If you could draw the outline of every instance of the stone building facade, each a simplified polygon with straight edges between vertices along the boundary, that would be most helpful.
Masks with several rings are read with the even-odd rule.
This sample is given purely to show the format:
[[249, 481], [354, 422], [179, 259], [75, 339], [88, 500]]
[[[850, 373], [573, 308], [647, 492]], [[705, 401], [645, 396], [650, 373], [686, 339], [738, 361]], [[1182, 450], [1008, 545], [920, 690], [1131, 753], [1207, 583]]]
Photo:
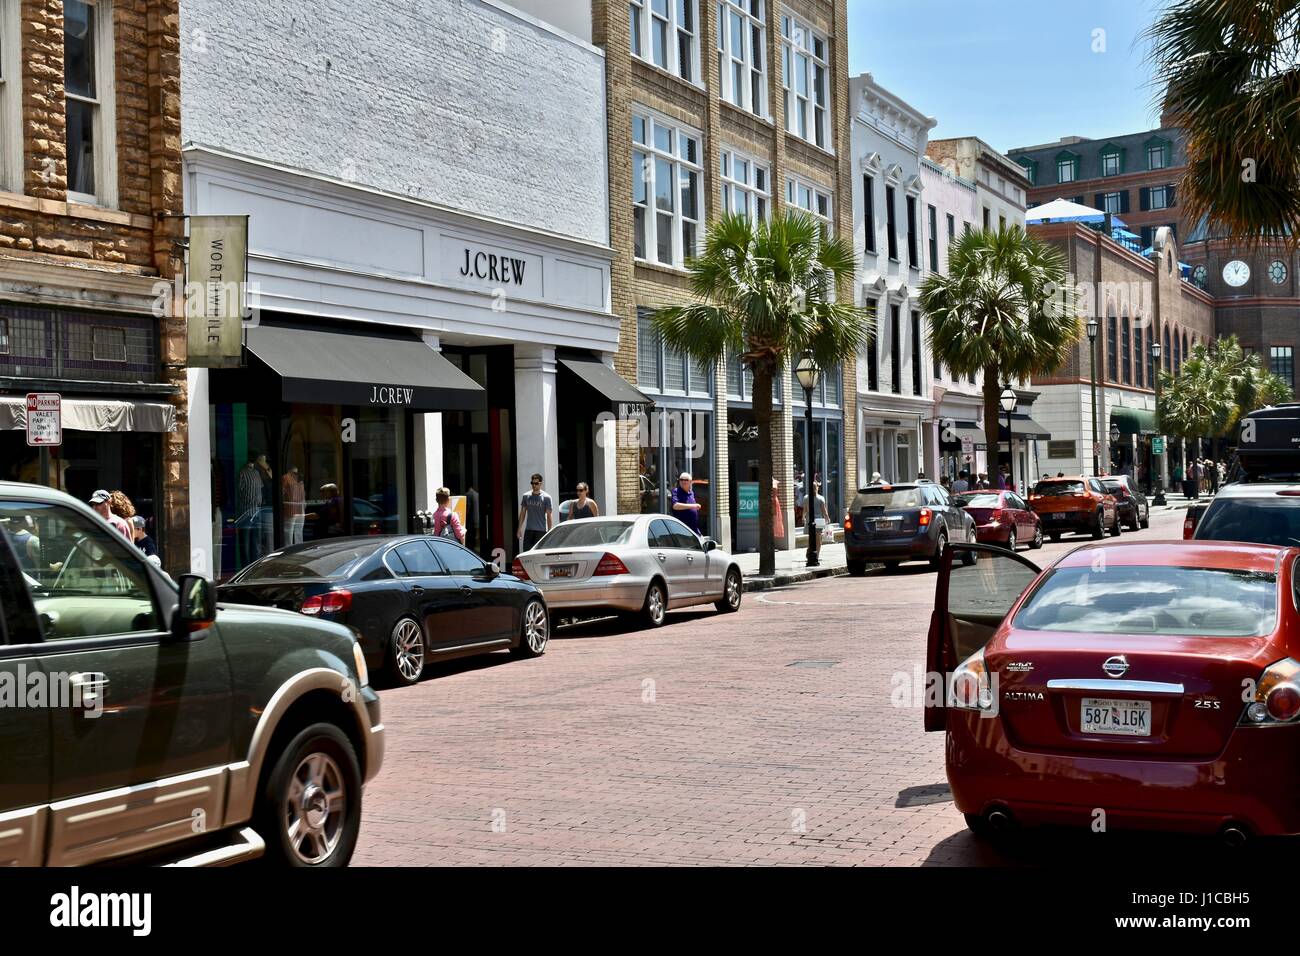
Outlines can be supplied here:
[[[184, 273], [180, 116], [179, 12], [177, 0], [0, 0], [0, 61], [4, 70], [0, 90], [0, 445], [1, 479], [42, 480], [84, 499], [97, 488], [122, 489], [132, 498], [158, 540], [166, 568], [179, 571], [189, 567], [184, 323], [174, 280]], [[64, 443], [44, 461], [25, 445], [25, 394], [34, 391], [58, 392], [63, 398]]]
[[[615, 252], [611, 281], [612, 306], [621, 326], [615, 369], [655, 401], [648, 442], [620, 443], [618, 508], [622, 512], [662, 511], [679, 472], [691, 471], [704, 506], [702, 530], [728, 546], [757, 546], [736, 538], [737, 485], [757, 481], [757, 453], [748, 376], [735, 360], [702, 369], [665, 350], [651, 333], [647, 317], [655, 308], [690, 301], [685, 259], [699, 249], [709, 222], [731, 209], [763, 218], [793, 206], [807, 211], [838, 235], [852, 235], [848, 107], [848, 27], [846, 0], [684, 0], [664, 5], [638, 0], [594, 0], [592, 41], [604, 49], [607, 75], [611, 244]], [[820, 474], [834, 516], [855, 478], [856, 437], [852, 428], [856, 391], [853, 362], [825, 374], [816, 398], [814, 470]], [[787, 535], [778, 548], [794, 542], [795, 474], [802, 466], [802, 395], [788, 367], [774, 397], [774, 462]]]

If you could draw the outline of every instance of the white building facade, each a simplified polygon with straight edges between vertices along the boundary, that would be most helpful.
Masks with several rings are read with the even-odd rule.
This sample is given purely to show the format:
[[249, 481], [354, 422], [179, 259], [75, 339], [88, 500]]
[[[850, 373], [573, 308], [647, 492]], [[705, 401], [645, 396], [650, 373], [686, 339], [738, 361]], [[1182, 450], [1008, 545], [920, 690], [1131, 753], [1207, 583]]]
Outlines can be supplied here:
[[270, 5], [246, 0], [192, 0], [183, 7], [183, 111], [187, 215], [248, 215], [252, 322], [246, 330], [243, 368], [189, 370], [193, 565], [223, 579], [273, 547], [335, 535], [419, 530], [416, 512], [432, 508], [434, 491], [444, 484], [463, 497], [470, 546], [486, 558], [513, 553], [520, 497], [537, 471], [557, 505], [585, 481], [603, 510], [613, 510], [616, 492], [614, 430], [595, 413], [638, 397], [611, 369], [620, 327], [610, 310], [610, 260], [604, 57], [586, 38], [494, 0], [437, 0], [341, 5], [292, 0]]
[[866, 352], [858, 357], [858, 486], [868, 484], [876, 473], [888, 481], [913, 480], [923, 468], [923, 443], [926, 426], [934, 417], [933, 379], [926, 345], [927, 333], [917, 294], [927, 269], [928, 247], [920, 163], [926, 151], [927, 136], [936, 123], [864, 74], [850, 79], [851, 146], [853, 167], [854, 246], [861, 256], [855, 289], [859, 304], [875, 311], [877, 332]]

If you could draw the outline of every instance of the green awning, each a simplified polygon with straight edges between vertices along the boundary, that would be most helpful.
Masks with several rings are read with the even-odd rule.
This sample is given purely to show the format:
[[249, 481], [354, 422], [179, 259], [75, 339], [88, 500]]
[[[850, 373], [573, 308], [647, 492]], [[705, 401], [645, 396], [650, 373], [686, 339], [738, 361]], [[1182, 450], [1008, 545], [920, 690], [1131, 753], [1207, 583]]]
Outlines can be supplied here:
[[1121, 436], [1129, 437], [1133, 435], [1152, 434], [1157, 434], [1157, 430], [1154, 411], [1142, 408], [1124, 407], [1113, 407], [1111, 411], [1111, 425], [1118, 427]]

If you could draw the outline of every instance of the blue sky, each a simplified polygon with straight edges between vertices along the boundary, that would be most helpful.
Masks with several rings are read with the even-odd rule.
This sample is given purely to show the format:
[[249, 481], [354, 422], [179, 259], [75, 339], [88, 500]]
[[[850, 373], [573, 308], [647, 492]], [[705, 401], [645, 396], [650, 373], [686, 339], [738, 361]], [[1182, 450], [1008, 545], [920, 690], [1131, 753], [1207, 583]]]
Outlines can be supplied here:
[[[1064, 136], [1102, 137], [1154, 128], [1159, 123], [1140, 36], [1163, 4], [1152, 0], [849, 0], [850, 75], [871, 72], [878, 83], [938, 122], [930, 137], [978, 135], [999, 150], [1054, 141]], [[1095, 30], [1104, 30], [1104, 52], [1093, 52]]]

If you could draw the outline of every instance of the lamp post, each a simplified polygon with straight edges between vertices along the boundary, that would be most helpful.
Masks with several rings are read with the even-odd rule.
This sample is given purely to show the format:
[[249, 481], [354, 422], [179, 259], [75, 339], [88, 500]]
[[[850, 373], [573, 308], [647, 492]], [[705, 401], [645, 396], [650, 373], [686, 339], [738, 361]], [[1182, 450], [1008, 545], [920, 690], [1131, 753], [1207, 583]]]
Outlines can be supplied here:
[[818, 383], [820, 371], [810, 351], [805, 351], [796, 368], [796, 377], [806, 396], [805, 419], [805, 460], [804, 475], [805, 503], [805, 520], [807, 540], [806, 566], [814, 567], [819, 565], [817, 549], [815, 517], [816, 505], [816, 490], [814, 482], [813, 455], [812, 400], [813, 391]]
[[1096, 345], [1099, 323], [1096, 317], [1091, 317], [1086, 324], [1090, 347], [1091, 390], [1093, 453], [1093, 475], [1100, 474], [1099, 461], [1099, 449], [1097, 403], [1097, 378]]
[[1006, 423], [1008, 439], [1009, 480], [1013, 480], [1015, 471], [1011, 426], [1011, 415], [1017, 405], [1017, 395], [1008, 382], [1003, 387], [1000, 397], [1000, 403], [1003, 410], [1006, 414]]
[[1113, 474], [1116, 463], [1116, 447], [1120, 441], [1121, 435], [1118, 425], [1113, 422], [1109, 432], [1109, 455], [1112, 461], [1111, 470]]
[[[1153, 455], [1153, 469], [1155, 473], [1153, 477], [1155, 492], [1151, 504], [1158, 506], [1163, 506], [1167, 505], [1163, 487], [1164, 453], [1163, 449], [1164, 435], [1157, 435], [1162, 443], [1162, 451], [1159, 457], [1159, 464], [1154, 460], [1157, 456]], [[1153, 382], [1155, 398], [1156, 414], [1158, 414], [1160, 396], [1161, 344], [1156, 337], [1151, 344], [1150, 350], [1153, 361]]]

